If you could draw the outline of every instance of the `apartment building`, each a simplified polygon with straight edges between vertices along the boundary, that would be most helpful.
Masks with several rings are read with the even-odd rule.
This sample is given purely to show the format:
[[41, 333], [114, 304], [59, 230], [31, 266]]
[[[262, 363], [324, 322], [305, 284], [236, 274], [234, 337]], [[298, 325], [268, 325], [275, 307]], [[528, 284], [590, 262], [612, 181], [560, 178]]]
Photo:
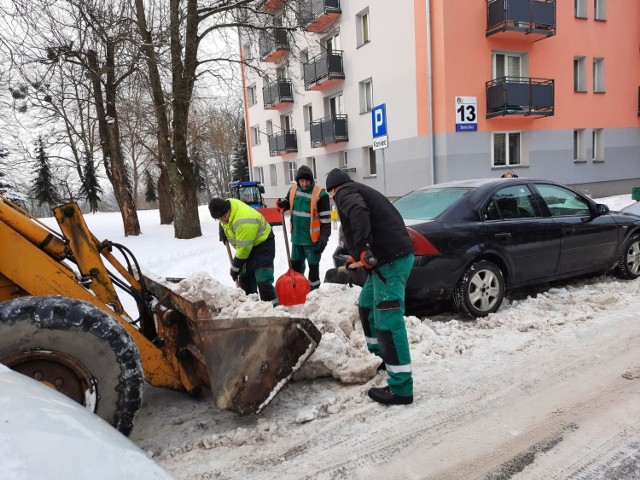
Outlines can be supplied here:
[[[328, 170], [342, 167], [355, 179], [394, 197], [428, 184], [468, 178], [497, 177], [510, 170], [522, 176], [551, 179], [579, 187], [595, 197], [623, 193], [640, 184], [640, 2], [632, 0], [302, 0], [293, 3], [282, 0], [258, 0], [257, 8], [268, 15], [269, 29], [258, 36], [241, 34], [241, 52], [256, 68], [243, 68], [248, 149], [253, 179], [263, 182], [269, 200], [285, 195], [300, 164], [310, 165], [321, 185]], [[372, 109], [385, 106], [386, 148], [373, 148]]]

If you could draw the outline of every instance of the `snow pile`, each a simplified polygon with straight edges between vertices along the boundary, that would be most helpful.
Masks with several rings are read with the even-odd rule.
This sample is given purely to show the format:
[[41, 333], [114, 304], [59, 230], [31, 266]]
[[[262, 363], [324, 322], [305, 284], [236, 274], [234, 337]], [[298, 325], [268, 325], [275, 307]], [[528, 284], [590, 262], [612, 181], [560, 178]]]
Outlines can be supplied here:
[[368, 352], [359, 319], [356, 304], [360, 288], [331, 284], [323, 285], [323, 288], [310, 293], [304, 305], [288, 307], [280, 306], [274, 308], [270, 302], [262, 302], [256, 294], [247, 295], [239, 288], [228, 287], [215, 280], [205, 272], [198, 272], [183, 280], [174, 288], [179, 294], [203, 299], [214, 318], [270, 317], [277, 316], [306, 317], [310, 319], [322, 334], [322, 340], [315, 351], [294, 376], [295, 380], [309, 380], [321, 377], [332, 377], [345, 384], [364, 383], [375, 376], [380, 360]]

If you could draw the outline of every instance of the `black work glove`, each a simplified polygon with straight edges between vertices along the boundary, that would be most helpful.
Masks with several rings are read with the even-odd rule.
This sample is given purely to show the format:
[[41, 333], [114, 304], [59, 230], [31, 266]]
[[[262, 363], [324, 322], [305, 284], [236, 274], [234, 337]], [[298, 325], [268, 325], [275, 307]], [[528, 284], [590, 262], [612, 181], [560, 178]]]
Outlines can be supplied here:
[[235, 282], [238, 278], [247, 260], [239, 259], [237, 257], [233, 257], [232, 265], [230, 269], [230, 275]]
[[316, 251], [316, 253], [321, 254], [322, 254], [325, 249], [327, 245], [328, 239], [322, 236], [321, 236], [318, 241], [316, 245], [317, 246]]
[[276, 201], [276, 205], [280, 213], [285, 213], [283, 212], [290, 209], [289, 201], [286, 199], [279, 199]]
[[376, 257], [375, 257], [370, 249], [366, 248], [366, 249], [362, 250], [360, 254], [360, 261], [365, 269], [371, 270], [376, 266], [378, 262]]

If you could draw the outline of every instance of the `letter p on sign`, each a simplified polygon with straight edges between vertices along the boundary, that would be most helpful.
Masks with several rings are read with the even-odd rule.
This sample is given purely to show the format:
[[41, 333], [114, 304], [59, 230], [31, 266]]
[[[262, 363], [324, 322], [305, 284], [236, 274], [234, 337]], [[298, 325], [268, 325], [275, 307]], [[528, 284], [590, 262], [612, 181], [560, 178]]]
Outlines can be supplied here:
[[386, 112], [386, 104], [382, 104], [377, 106], [372, 109], [372, 137], [375, 138], [387, 135]]

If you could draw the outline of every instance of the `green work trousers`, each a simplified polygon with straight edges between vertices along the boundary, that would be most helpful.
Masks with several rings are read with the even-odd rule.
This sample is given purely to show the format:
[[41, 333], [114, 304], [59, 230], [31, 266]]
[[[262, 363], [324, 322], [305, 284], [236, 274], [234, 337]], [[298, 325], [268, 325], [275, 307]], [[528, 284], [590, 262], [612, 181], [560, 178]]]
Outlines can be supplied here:
[[242, 270], [238, 279], [239, 286], [248, 294], [253, 293], [258, 293], [261, 300], [264, 301], [271, 301], [275, 307], [278, 305], [278, 301], [276, 291], [274, 285], [274, 269], [271, 265], [267, 267], [260, 267], [255, 270], [250, 271]]
[[310, 290], [314, 290], [320, 287], [319, 268], [321, 254], [317, 252], [317, 244], [307, 245], [301, 245], [293, 244], [291, 252], [291, 261], [293, 270], [302, 274], [305, 274], [305, 260], [309, 265], [309, 273], [308, 278], [310, 286]]
[[388, 376], [388, 384], [392, 391], [398, 395], [408, 396], [413, 394], [413, 384], [409, 346], [404, 318], [405, 306], [405, 287], [413, 265], [414, 255], [410, 254], [396, 260], [392, 263], [379, 266], [371, 272], [359, 296], [359, 312], [369, 351], [381, 357], [385, 363]]

